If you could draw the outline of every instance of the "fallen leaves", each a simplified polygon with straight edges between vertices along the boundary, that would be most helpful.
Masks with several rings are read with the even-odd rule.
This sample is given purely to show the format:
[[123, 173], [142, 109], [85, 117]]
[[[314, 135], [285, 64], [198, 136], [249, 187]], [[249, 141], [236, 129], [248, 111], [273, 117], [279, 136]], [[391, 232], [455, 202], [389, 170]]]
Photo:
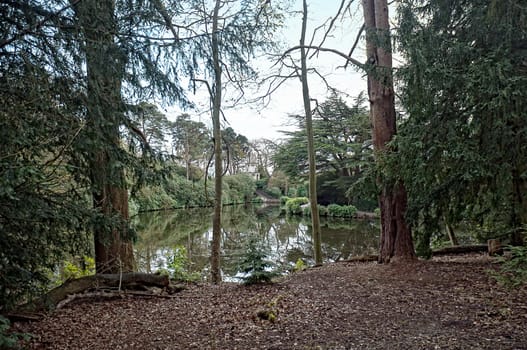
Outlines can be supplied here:
[[374, 263], [339, 263], [300, 272], [271, 285], [242, 286], [233, 284], [211, 285], [190, 285], [171, 299], [145, 298], [134, 296], [104, 301], [91, 300], [73, 303], [37, 322], [15, 324], [16, 330], [35, 334], [27, 347], [33, 349], [384, 349], [523, 349], [527, 343], [527, 293], [525, 289], [505, 290], [491, 280], [485, 271], [491, 267], [491, 262], [477, 254], [460, 261], [447, 258], [407, 265], [403, 264], [381, 265]]

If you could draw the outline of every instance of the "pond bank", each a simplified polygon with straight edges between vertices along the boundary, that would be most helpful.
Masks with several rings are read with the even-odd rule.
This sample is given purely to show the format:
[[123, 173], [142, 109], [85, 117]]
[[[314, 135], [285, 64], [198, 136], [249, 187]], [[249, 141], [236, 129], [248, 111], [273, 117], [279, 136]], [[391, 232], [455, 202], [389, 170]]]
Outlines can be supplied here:
[[190, 286], [172, 299], [126, 297], [111, 301], [93, 300], [66, 307], [38, 322], [16, 324], [16, 329], [34, 334], [34, 338], [28, 346], [33, 349], [313, 349], [523, 349], [527, 343], [527, 288], [510, 291], [496, 284], [485, 271], [496, 266], [488, 256], [475, 254], [461, 257], [443, 257], [411, 264], [342, 263], [331, 264], [297, 273], [271, 285], [247, 287], [228, 283], [216, 286], [203, 284]]

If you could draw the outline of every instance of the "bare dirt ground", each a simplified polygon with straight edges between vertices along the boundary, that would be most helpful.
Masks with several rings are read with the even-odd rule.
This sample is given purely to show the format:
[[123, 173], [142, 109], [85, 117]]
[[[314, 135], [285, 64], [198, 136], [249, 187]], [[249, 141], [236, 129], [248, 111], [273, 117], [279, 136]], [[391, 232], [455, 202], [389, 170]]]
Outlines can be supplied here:
[[413, 264], [337, 263], [296, 273], [272, 285], [246, 286], [232, 284], [212, 285], [192, 285], [172, 298], [126, 296], [111, 300], [90, 300], [68, 305], [37, 322], [15, 324], [15, 330], [32, 333], [34, 337], [26, 346], [33, 349], [340, 349], [527, 349], [527, 288], [508, 290], [498, 285], [486, 271], [497, 267], [485, 254], [460, 257], [447, 257]]

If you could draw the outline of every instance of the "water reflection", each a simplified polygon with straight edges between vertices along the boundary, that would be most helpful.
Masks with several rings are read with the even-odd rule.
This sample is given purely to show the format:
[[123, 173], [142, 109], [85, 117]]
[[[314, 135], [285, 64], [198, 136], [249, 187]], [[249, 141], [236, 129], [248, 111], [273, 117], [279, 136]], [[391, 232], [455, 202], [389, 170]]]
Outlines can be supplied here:
[[[314, 263], [311, 238], [311, 228], [309, 219], [297, 217], [281, 216], [278, 207], [231, 206], [224, 208], [222, 219], [222, 272], [226, 280], [230, 280], [237, 274], [240, 258], [244, 253], [245, 244], [251, 236], [257, 235], [271, 249], [268, 258], [285, 268], [294, 266], [299, 258], [309, 265]], [[210, 248], [212, 237], [212, 210], [207, 208], [183, 209], [166, 212], [143, 213], [136, 217], [135, 225], [138, 232], [138, 240], [135, 246], [136, 260], [140, 271], [151, 272], [167, 268], [167, 257], [171, 255], [174, 247], [181, 245], [185, 246], [191, 266], [191, 270], [201, 272], [204, 277], [208, 277]], [[365, 254], [374, 254], [378, 247], [379, 226], [377, 222], [343, 219], [321, 218], [322, 240], [322, 250], [326, 262], [349, 259], [350, 257]]]

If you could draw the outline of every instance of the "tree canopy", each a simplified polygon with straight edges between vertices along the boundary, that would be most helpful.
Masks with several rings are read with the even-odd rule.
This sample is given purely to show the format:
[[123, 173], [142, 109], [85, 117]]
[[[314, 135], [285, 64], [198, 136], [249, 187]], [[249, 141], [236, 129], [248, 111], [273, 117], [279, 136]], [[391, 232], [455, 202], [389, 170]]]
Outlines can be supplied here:
[[401, 131], [397, 141], [399, 153], [393, 165], [395, 171], [402, 174], [409, 188], [410, 202], [409, 214], [414, 226], [419, 227], [424, 235], [424, 247], [428, 246], [429, 236], [444, 223], [458, 223], [463, 220], [469, 220], [490, 237], [509, 236], [513, 243], [521, 243], [521, 227], [527, 223], [527, 150], [525, 146], [527, 139], [527, 9], [521, 1], [499, 1], [489, 0], [467, 1], [409, 1], [401, 1], [399, 12], [398, 42], [406, 62], [398, 73], [402, 103], [405, 110]]
[[[316, 165], [319, 176], [323, 176], [325, 181], [320, 184], [319, 195], [324, 204], [345, 202], [344, 195], [350, 186], [365, 176], [373, 161], [371, 138], [371, 133], [368, 114], [364, 105], [365, 100], [362, 94], [356, 97], [354, 103], [351, 107], [340, 97], [335, 94], [315, 108], [313, 123], [314, 135], [314, 146], [316, 150]], [[291, 132], [283, 132], [287, 138], [278, 148], [274, 155], [274, 160], [277, 170], [283, 171], [292, 178], [300, 179], [306, 176], [307, 168], [307, 154], [305, 129], [301, 126], [305, 122], [298, 116], [299, 130]], [[340, 193], [340, 196], [331, 196], [325, 199], [321, 197], [329, 196], [329, 192]]]

